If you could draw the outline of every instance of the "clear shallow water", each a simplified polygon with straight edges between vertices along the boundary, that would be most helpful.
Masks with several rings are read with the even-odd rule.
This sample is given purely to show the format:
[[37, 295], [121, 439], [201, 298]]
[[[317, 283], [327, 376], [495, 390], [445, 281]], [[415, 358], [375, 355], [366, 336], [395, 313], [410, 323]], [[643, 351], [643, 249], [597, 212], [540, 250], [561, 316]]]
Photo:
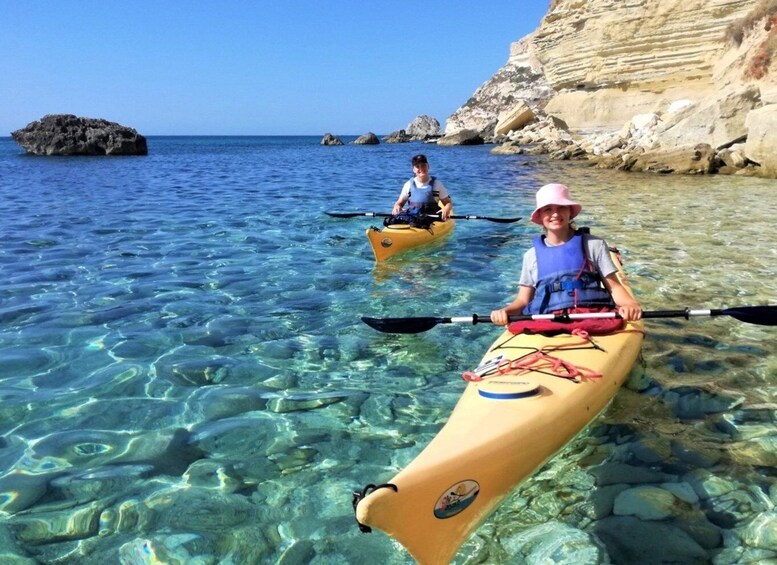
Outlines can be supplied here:
[[[9, 138], [0, 141], [0, 551], [50, 562], [163, 562], [304, 563], [409, 562], [385, 535], [360, 535], [351, 514], [351, 490], [388, 479], [419, 452], [445, 421], [465, 385], [460, 372], [474, 367], [497, 334], [491, 326], [440, 326], [424, 334], [396, 337], [375, 332], [359, 321], [360, 316], [458, 315], [489, 311], [513, 298], [522, 254], [536, 230], [527, 219], [512, 225], [460, 220], [447, 242], [375, 266], [364, 233], [372, 218], [333, 219], [323, 211], [387, 211], [409, 174], [411, 154], [423, 151], [452, 194], [458, 214], [529, 217], [536, 188], [549, 181], [566, 181], [585, 208], [580, 220], [623, 251], [633, 287], [647, 310], [777, 303], [777, 248], [773, 240], [777, 182], [733, 177], [670, 177], [621, 174], [523, 156], [490, 155], [488, 146], [447, 148], [419, 145], [321, 147], [317, 138], [150, 138], [148, 157], [55, 159], [25, 156]], [[604, 460], [626, 459], [617, 438], [668, 443], [678, 437], [713, 446], [722, 456], [713, 473], [732, 483], [755, 484], [768, 496], [777, 465], [747, 441], [777, 441], [773, 402], [777, 387], [773, 329], [719, 318], [650, 321], [644, 351], [646, 374], [658, 384], [644, 393], [623, 390], [605, 415], [505, 503], [462, 550], [458, 562], [513, 562], [508, 541], [519, 529], [567, 516], [591, 494], [569, 476]], [[692, 417], [672, 404], [672, 389], [736, 398], [721, 408]], [[759, 409], [758, 430], [725, 442], [715, 430]], [[750, 512], [755, 516], [771, 512], [766, 503]], [[567, 489], [576, 496], [547, 501]]]

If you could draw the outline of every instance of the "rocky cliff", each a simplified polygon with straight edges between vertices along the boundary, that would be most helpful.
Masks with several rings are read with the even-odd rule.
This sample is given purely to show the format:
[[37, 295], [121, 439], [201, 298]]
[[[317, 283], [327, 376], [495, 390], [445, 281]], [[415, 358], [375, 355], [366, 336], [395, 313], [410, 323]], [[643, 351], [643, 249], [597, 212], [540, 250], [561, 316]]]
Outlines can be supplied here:
[[[574, 143], [605, 166], [666, 172], [746, 172], [777, 177], [777, 123], [777, 65], [771, 61], [777, 54], [777, 0], [554, 0], [537, 30], [512, 45], [507, 63], [446, 121], [446, 135], [465, 129], [476, 129], [492, 139], [499, 119], [531, 107], [538, 119], [551, 118], [571, 135], [567, 143]], [[702, 161], [686, 168], [669, 162], [679, 151], [682, 159]], [[510, 141], [520, 138], [518, 130], [507, 135]]]

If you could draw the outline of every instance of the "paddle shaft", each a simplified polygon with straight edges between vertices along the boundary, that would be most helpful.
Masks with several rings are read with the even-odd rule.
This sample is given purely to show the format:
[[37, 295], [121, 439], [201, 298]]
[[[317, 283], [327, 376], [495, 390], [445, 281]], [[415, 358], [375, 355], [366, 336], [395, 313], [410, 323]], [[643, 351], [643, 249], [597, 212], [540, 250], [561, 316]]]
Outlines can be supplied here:
[[[361, 217], [391, 217], [395, 215], [390, 213], [370, 212], [346, 213], [330, 212], [324, 212], [329, 216], [342, 218]], [[474, 215], [451, 215], [448, 219], [466, 219], [464, 220], [480, 219], [500, 223], [511, 223], [519, 221], [522, 218], [503, 218], [489, 217]], [[440, 217], [440, 214], [422, 214], [421, 217]]]
[[[743, 306], [734, 308], [716, 309], [693, 309], [645, 311], [641, 317], [645, 319], [681, 317], [687, 319], [698, 316], [730, 316], [742, 322], [768, 326], [777, 326], [777, 305], [768, 305], [764, 306]], [[491, 323], [490, 316], [485, 316], [474, 314], [470, 316], [445, 317], [370, 318], [364, 316], [361, 320], [378, 331], [389, 333], [418, 333], [426, 331], [439, 324], [454, 323]], [[567, 322], [575, 320], [601, 318], [620, 318], [619, 313], [612, 312], [597, 312], [562, 314], [543, 314], [511, 316], [507, 317], [509, 322], [533, 320], [548, 320], [560, 322]]]
[[[599, 319], [622, 318], [618, 312], [587, 312], [585, 313], [521, 315], [508, 317], [509, 322], [533, 320], [549, 320], [561, 322], [565, 321], [587, 319]], [[724, 309], [685, 309], [679, 310], [665, 310], [643, 311], [642, 319], [681, 317], [687, 319], [697, 316], [714, 316], [727, 314]], [[474, 314], [472, 316], [450, 317], [451, 323], [491, 323], [490, 317]]]

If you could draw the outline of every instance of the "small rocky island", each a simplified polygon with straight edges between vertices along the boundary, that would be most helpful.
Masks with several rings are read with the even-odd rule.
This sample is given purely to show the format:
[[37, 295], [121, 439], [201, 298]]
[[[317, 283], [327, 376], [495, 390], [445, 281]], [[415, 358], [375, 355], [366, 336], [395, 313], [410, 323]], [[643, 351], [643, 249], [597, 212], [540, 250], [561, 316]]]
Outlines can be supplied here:
[[12, 138], [26, 151], [31, 154], [51, 156], [78, 155], [148, 155], [146, 138], [138, 133], [135, 129], [102, 119], [79, 117], [69, 114], [51, 114], [45, 116], [40, 120], [29, 123], [25, 128], [17, 130], [11, 133]]

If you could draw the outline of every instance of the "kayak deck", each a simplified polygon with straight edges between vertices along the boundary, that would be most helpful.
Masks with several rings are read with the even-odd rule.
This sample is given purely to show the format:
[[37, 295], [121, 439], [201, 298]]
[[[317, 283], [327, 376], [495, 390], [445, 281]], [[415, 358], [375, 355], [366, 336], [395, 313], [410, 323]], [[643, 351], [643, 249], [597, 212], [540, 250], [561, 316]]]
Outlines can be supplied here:
[[[487, 351], [446, 424], [424, 450], [404, 469], [388, 482], [396, 488], [379, 488], [367, 494], [356, 503], [356, 519], [364, 526], [378, 528], [402, 543], [420, 564], [449, 563], [461, 545], [512, 490], [590, 423], [608, 404], [626, 379], [640, 351], [643, 338], [643, 323], [626, 323], [622, 332], [586, 339], [567, 334], [552, 337], [504, 332]], [[581, 371], [577, 378], [565, 378], [548, 369], [548, 359], [559, 360]], [[525, 367], [498, 371], [496, 363], [512, 363], [517, 359]]]
[[450, 219], [444, 222], [433, 222], [428, 229], [414, 227], [409, 225], [401, 224], [390, 225], [382, 229], [371, 227], [365, 231], [372, 248], [376, 261], [380, 262], [409, 249], [432, 242], [445, 236], [451, 232], [455, 225], [455, 220]]

